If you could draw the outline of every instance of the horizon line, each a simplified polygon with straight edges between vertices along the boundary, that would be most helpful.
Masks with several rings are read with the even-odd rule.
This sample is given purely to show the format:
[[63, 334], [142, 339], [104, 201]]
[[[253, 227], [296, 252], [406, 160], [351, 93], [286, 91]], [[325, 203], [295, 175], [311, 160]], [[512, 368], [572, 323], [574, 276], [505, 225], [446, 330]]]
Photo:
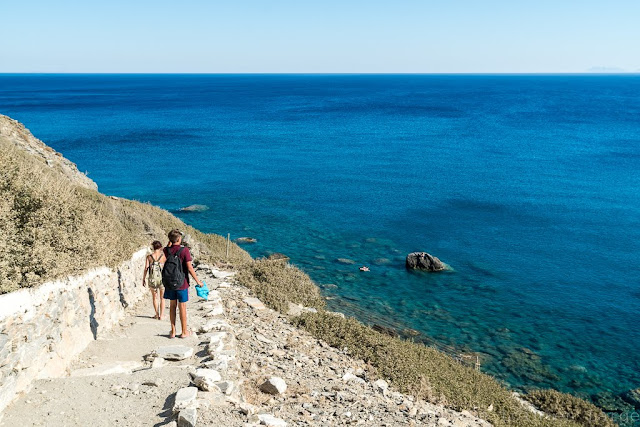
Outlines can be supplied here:
[[636, 71], [602, 72], [591, 72], [587, 71], [579, 72], [431, 72], [343, 72], [0, 72], [0, 76], [5, 75], [229, 75], [315, 75], [317, 76], [328, 75], [424, 75], [443, 76], [448, 75], [513, 75], [521, 75], [525, 76], [542, 75], [550, 76], [559, 75], [640, 75], [640, 70]]

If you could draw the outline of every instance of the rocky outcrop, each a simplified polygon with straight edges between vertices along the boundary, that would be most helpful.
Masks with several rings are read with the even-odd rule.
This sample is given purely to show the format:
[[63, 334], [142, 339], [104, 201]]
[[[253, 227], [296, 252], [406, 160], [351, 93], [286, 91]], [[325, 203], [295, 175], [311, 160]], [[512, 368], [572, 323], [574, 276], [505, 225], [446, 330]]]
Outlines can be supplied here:
[[249, 237], [241, 237], [234, 240], [234, 242], [238, 244], [249, 244], [256, 243], [257, 241], [257, 239]]
[[7, 140], [12, 143], [19, 149], [31, 154], [36, 158], [40, 158], [47, 167], [57, 169], [72, 182], [77, 185], [90, 189], [97, 190], [97, 184], [87, 177], [87, 175], [79, 171], [76, 165], [35, 137], [32, 134], [23, 124], [4, 115], [0, 115], [0, 137]]
[[442, 271], [446, 269], [446, 265], [437, 258], [425, 252], [414, 252], [407, 255], [405, 265], [407, 269], [412, 270], [416, 270], [432, 272], [437, 272]]

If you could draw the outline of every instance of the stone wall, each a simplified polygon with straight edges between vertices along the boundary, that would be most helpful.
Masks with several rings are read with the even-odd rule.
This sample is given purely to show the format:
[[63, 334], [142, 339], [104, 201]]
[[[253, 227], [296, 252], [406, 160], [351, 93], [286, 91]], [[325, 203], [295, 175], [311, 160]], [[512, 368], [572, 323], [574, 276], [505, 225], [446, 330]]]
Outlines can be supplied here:
[[141, 249], [116, 269], [102, 268], [94, 269], [82, 275], [43, 284], [35, 288], [25, 288], [8, 294], [0, 295], [0, 414], [16, 395], [29, 389], [33, 380], [38, 379], [64, 376], [69, 363], [92, 341], [116, 324], [124, 315], [126, 306], [135, 303], [149, 291], [141, 285], [146, 249]]

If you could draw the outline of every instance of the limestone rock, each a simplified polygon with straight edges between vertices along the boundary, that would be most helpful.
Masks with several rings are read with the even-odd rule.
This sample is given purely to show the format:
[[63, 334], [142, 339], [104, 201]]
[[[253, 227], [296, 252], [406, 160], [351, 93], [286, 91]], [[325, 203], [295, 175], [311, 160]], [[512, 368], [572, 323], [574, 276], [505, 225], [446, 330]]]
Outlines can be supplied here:
[[218, 389], [224, 394], [229, 395], [231, 394], [234, 388], [234, 383], [231, 381], [221, 381], [223, 382], [218, 382], [215, 384]]
[[446, 269], [446, 265], [437, 258], [425, 252], [414, 252], [407, 255], [405, 265], [407, 269], [412, 270], [418, 270], [431, 272], [435, 272], [442, 271]]
[[376, 389], [377, 390], [382, 393], [384, 393], [386, 392], [388, 388], [388, 384], [385, 380], [381, 379], [379, 379], [373, 383]]
[[219, 316], [225, 313], [224, 312], [223, 305], [219, 304], [215, 306], [204, 316], [207, 317], [212, 317]]
[[287, 315], [292, 316], [298, 316], [304, 313], [316, 313], [317, 311], [315, 308], [305, 307], [299, 304], [294, 304], [296, 303], [289, 302], [288, 311]]
[[287, 385], [283, 379], [279, 377], [272, 377], [267, 380], [260, 386], [260, 390], [266, 393], [274, 395], [278, 395], [283, 393], [287, 390]]
[[224, 320], [218, 319], [212, 319], [200, 327], [200, 332], [203, 333], [207, 333], [213, 331], [222, 331], [230, 328], [228, 324]]
[[173, 346], [166, 346], [158, 348], [156, 351], [157, 356], [164, 359], [169, 360], [183, 360], [192, 356], [194, 352], [193, 348], [185, 346], [179, 345], [175, 345]]
[[259, 414], [258, 417], [259, 420], [261, 425], [264, 425], [270, 427], [285, 427], [288, 425], [285, 421], [270, 414]]
[[253, 297], [246, 297], [248, 298], [244, 298], [244, 301], [251, 307], [255, 310], [262, 310], [266, 309], [265, 305], [257, 298]]
[[178, 427], [195, 427], [197, 419], [197, 410], [194, 408], [187, 408], [180, 411], [178, 416], [177, 423]]
[[176, 413], [180, 412], [188, 408], [194, 408], [196, 405], [196, 401], [198, 389], [197, 387], [186, 387], [178, 390], [175, 397], [175, 402], [173, 408], [173, 412]]
[[347, 372], [342, 378], [343, 381], [349, 383], [347, 382], [365, 383], [365, 381], [361, 378], [357, 376], [350, 372]]
[[161, 357], [156, 357], [152, 362], [151, 367], [152, 369], [156, 369], [161, 368], [165, 365], [165, 359]]
[[221, 376], [219, 372], [212, 369], [200, 368], [195, 371], [194, 377], [194, 383], [200, 390], [207, 391], [212, 391], [216, 389], [216, 382], [221, 381]]

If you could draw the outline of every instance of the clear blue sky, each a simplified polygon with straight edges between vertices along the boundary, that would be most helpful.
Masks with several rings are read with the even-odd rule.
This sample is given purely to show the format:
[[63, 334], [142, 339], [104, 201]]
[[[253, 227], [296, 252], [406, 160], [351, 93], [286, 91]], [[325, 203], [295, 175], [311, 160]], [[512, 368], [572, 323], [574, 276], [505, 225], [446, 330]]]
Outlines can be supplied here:
[[124, 0], [95, 1], [89, 0], [0, 0], [0, 41], [0, 72], [189, 72], [234, 73], [306, 72], [387, 73], [585, 72], [595, 67], [640, 72], [640, 0], [528, 0], [353, 1], [259, 0], [204, 1]]

